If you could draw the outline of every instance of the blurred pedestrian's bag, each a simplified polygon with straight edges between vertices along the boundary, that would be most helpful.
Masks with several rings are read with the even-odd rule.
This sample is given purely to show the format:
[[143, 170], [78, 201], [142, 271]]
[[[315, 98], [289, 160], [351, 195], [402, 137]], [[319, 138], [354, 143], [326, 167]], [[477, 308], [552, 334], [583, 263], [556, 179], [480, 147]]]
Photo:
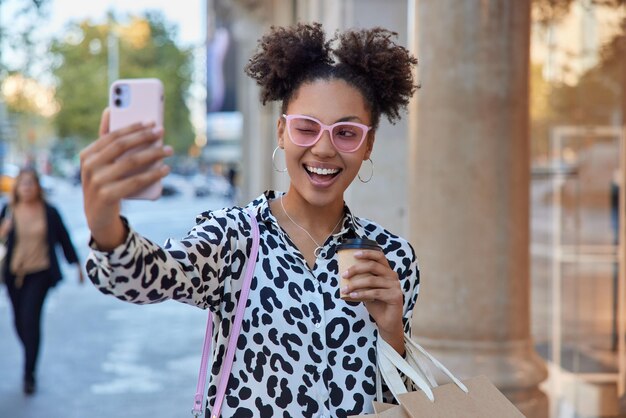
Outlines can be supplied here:
[[4, 273], [3, 275], [4, 268], [4, 264], [7, 254], [8, 251], [6, 242], [4, 240], [0, 240], [0, 284], [4, 283]]
[[[377, 399], [382, 401], [382, 380], [401, 405], [394, 405], [374, 402], [375, 414], [361, 415], [357, 417], [405, 418], [523, 418], [524, 416], [484, 375], [461, 381], [454, 376], [448, 369], [413, 340], [405, 335], [406, 359], [399, 355], [390, 345], [379, 337], [377, 351], [379, 373], [377, 377]], [[438, 386], [428, 364], [433, 365], [451, 379], [453, 383]], [[421, 390], [408, 391], [399, 370]]]
[[[4, 239], [0, 239], [0, 284], [3, 284], [5, 280], [4, 275], [4, 264], [7, 256], [8, 250], [7, 241], [8, 235]], [[11, 207], [7, 205], [4, 216], [0, 221], [4, 221], [4, 219], [11, 217]]]

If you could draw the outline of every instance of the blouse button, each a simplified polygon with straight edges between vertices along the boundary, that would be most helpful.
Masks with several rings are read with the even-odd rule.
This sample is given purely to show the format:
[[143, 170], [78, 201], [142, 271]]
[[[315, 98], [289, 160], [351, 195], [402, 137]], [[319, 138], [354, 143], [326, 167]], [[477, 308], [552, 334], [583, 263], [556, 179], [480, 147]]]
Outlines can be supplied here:
[[319, 329], [321, 325], [319, 322], [318, 322], [314, 324], [315, 328]]

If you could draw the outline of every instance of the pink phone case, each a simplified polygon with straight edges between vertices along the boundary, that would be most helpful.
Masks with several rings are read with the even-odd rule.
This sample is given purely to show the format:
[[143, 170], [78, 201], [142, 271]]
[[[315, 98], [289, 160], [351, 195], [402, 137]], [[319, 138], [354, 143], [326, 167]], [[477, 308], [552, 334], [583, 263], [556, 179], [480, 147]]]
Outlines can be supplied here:
[[[109, 124], [110, 131], [116, 130], [138, 122], [156, 122], [157, 127], [163, 127], [163, 107], [164, 101], [163, 86], [160, 80], [153, 78], [143, 79], [123, 79], [115, 81], [111, 86], [109, 96], [110, 119]], [[143, 199], [154, 200], [160, 198], [162, 191], [162, 186], [160, 180], [131, 196], [127, 196], [126, 199]], [[154, 146], [162, 146], [162, 141], [157, 141]]]

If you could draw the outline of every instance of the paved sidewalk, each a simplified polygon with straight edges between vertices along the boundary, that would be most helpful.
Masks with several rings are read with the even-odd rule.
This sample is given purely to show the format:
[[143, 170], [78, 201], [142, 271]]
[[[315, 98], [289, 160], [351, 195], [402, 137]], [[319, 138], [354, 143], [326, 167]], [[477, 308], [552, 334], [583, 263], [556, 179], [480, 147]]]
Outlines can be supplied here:
[[55, 290], [48, 301], [44, 340], [38, 375], [38, 390], [34, 397], [26, 397], [21, 391], [21, 354], [9, 318], [9, 307], [6, 301], [6, 290], [1, 295], [0, 316], [0, 418], [81, 418], [88, 416], [93, 418], [130, 417], [183, 417], [191, 408], [195, 388], [205, 322], [205, 311], [174, 302], [148, 306], [133, 306], [102, 295], [89, 284], [82, 287], [68, 281], [62, 288]]
[[[152, 417], [159, 418], [190, 417], [206, 322], [206, 311], [172, 301], [148, 306], [132, 305], [99, 293], [90, 282], [79, 287], [74, 267], [65, 266], [65, 280], [49, 295], [45, 308], [43, 341], [38, 371], [38, 391], [33, 397], [26, 397], [22, 392], [22, 356], [12, 325], [12, 316], [5, 287], [0, 287], [0, 418], [141, 418]], [[186, 195], [154, 202], [132, 202], [125, 205], [126, 212], [136, 228], [161, 244], [166, 237], [182, 237], [193, 224], [195, 215], [210, 207], [220, 207], [226, 203]], [[50, 197], [60, 210], [83, 260], [88, 252], [86, 244], [88, 235], [82, 210], [81, 194], [78, 188], [61, 187]]]

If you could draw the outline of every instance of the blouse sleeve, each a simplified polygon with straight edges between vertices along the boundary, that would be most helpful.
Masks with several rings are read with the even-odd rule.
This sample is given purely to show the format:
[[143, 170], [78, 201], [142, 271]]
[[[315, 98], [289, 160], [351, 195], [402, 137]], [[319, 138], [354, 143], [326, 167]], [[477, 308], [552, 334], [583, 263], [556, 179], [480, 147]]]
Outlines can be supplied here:
[[410, 336], [411, 334], [412, 314], [419, 293], [420, 281], [420, 275], [419, 268], [415, 253], [411, 244], [407, 243], [410, 250], [410, 261], [408, 261], [408, 267], [402, 271], [397, 271], [403, 288], [404, 300], [404, 311], [403, 320], [405, 333]]
[[[411, 336], [412, 326], [412, 313], [419, 293], [420, 277], [418, 264], [414, 250], [410, 243], [406, 242], [405, 257], [402, 258], [399, 263], [394, 266], [394, 270], [398, 275], [402, 288], [404, 297], [403, 322], [405, 335]], [[383, 382], [383, 397], [386, 403], [394, 403], [394, 397]], [[400, 375], [404, 382], [406, 387], [411, 390], [415, 390], [413, 382], [400, 371]]]
[[86, 268], [89, 278], [101, 292], [113, 295], [119, 299], [138, 304], [149, 304], [171, 299], [205, 308], [217, 307], [221, 299], [225, 280], [230, 276], [233, 268], [242, 263], [235, 263], [233, 259], [233, 249], [239, 245], [238, 240], [239, 235], [237, 226], [240, 221], [235, 215], [220, 211], [203, 213], [196, 220], [196, 225], [183, 240], [168, 240], [162, 248], [139, 234], [129, 226], [126, 219], [121, 217], [129, 232], [125, 242], [110, 252], [99, 251], [92, 240], [90, 244], [92, 251], [86, 263]]

